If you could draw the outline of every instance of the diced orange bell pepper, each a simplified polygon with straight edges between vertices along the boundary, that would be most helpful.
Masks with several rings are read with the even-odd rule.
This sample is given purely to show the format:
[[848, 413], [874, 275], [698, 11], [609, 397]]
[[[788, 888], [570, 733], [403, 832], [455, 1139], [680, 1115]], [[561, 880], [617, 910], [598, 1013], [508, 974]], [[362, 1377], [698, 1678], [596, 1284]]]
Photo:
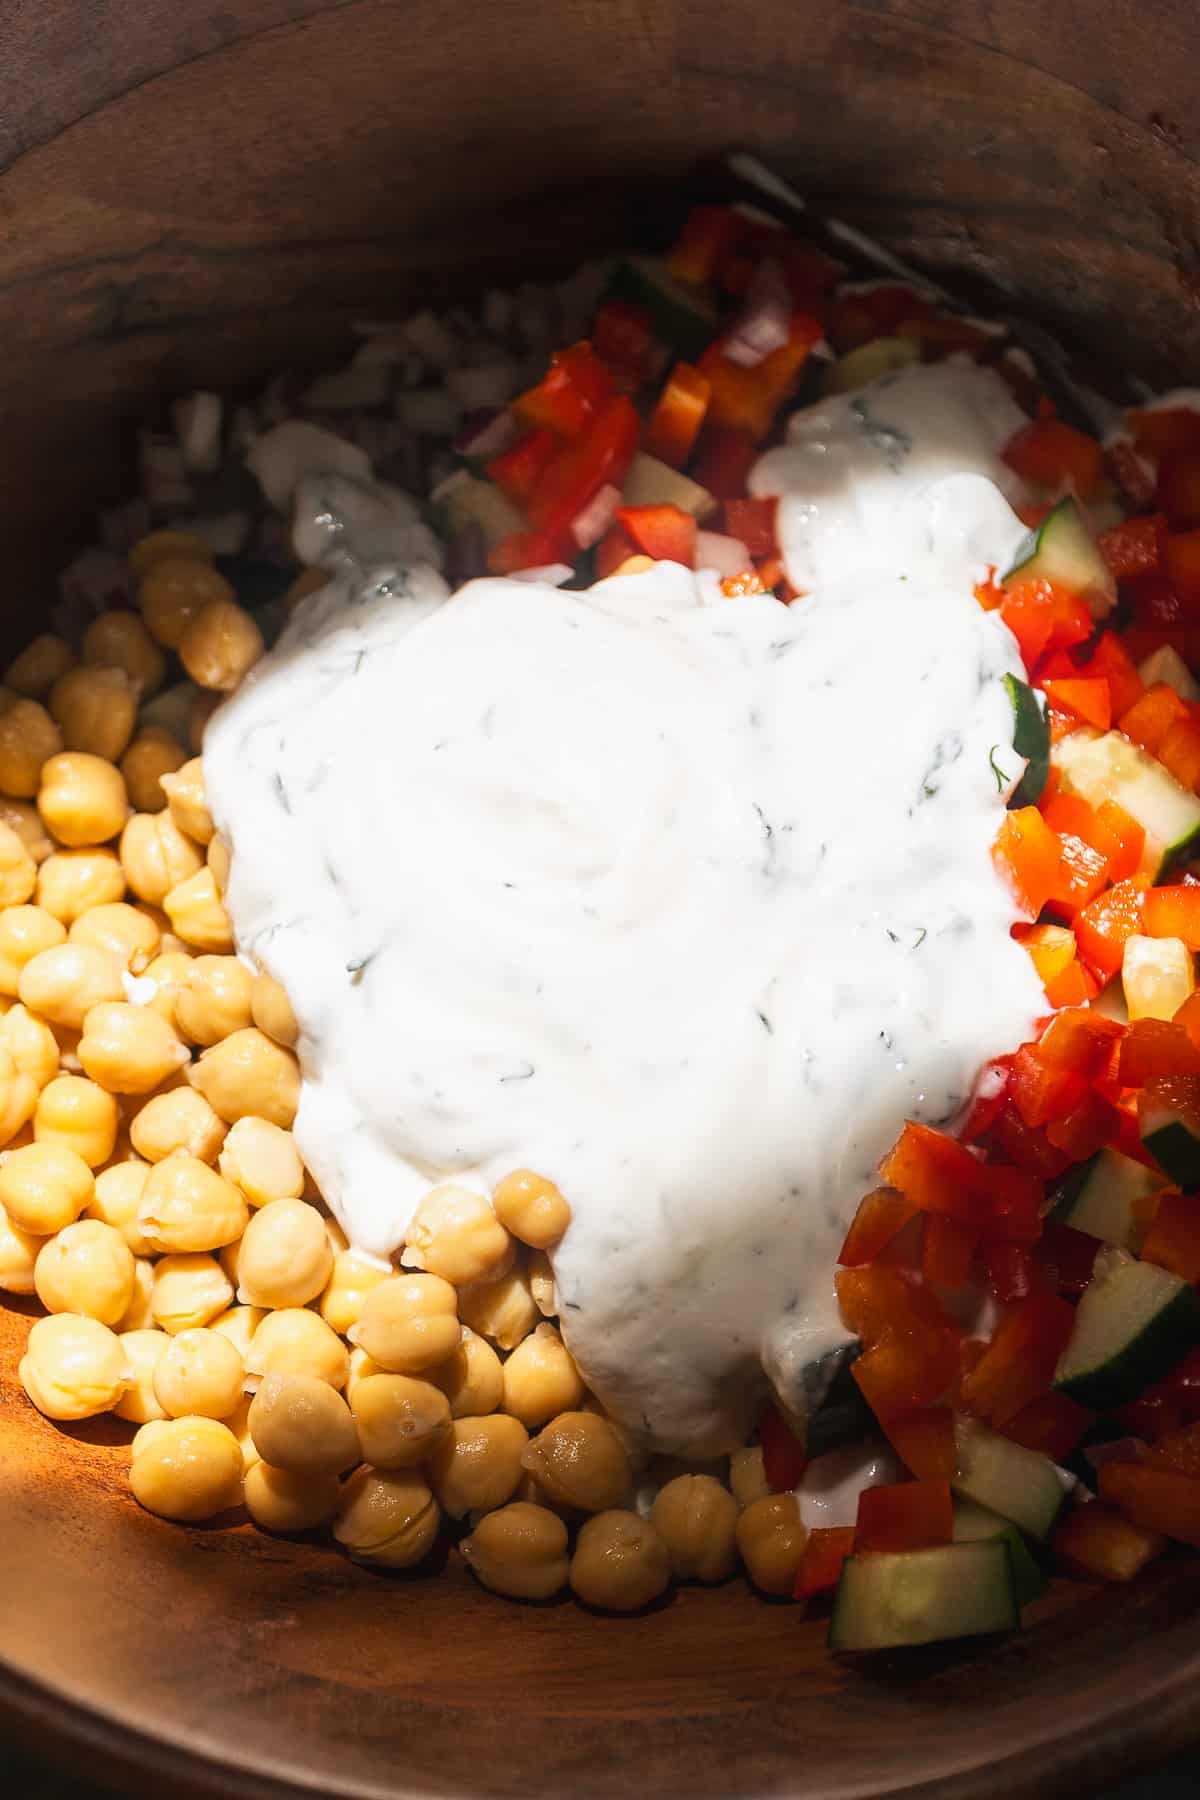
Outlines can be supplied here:
[[728, 598], [734, 598], [765, 593], [767, 590], [757, 570], [753, 569], [721, 578], [720, 585], [722, 593]]
[[1080, 953], [1088, 963], [1107, 977], [1115, 975], [1121, 969], [1125, 943], [1130, 936], [1141, 931], [1144, 899], [1149, 883], [1142, 878], [1133, 877], [1115, 884], [1080, 910], [1072, 922]]
[[1087, 1003], [1098, 991], [1098, 985], [1080, 961], [1076, 957], [1060, 973], [1044, 985], [1049, 1004], [1056, 1007], [1075, 1006]]
[[1002, 451], [1003, 460], [1025, 479], [1046, 487], [1070, 486], [1079, 497], [1086, 498], [1094, 494], [1102, 474], [1102, 450], [1097, 441], [1054, 417], [1035, 420], [1019, 430]]
[[837, 1587], [845, 1560], [853, 1552], [855, 1533], [853, 1527], [813, 1529], [808, 1535], [797, 1573], [793, 1596], [796, 1600], [804, 1601]]
[[1200, 1051], [1182, 1023], [1145, 1018], [1132, 1023], [1121, 1045], [1118, 1067], [1118, 1079], [1122, 1086], [1140, 1088], [1149, 1081], [1177, 1075], [1200, 1075]]
[[1165, 537], [1166, 521], [1161, 514], [1126, 519], [1101, 532], [1098, 537], [1098, 546], [1111, 572], [1119, 579], [1155, 571], [1161, 566]]
[[1191, 1351], [1175, 1366], [1158, 1386], [1172, 1397], [1181, 1415], [1182, 1424], [1190, 1426], [1200, 1422], [1200, 1349]]
[[937, 1214], [927, 1214], [923, 1222], [921, 1270], [924, 1280], [931, 1285], [954, 1291], [964, 1288], [970, 1277], [979, 1235], [974, 1227], [960, 1220]]
[[1117, 1507], [1137, 1524], [1183, 1542], [1200, 1546], [1200, 1481], [1168, 1470], [1150, 1467], [1143, 1464], [1110, 1461], [1103, 1464], [1098, 1472], [1100, 1496]]
[[1194, 602], [1200, 595], [1200, 528], [1183, 532], [1174, 532], [1168, 536], [1164, 556], [1164, 568], [1168, 579], [1181, 594]]
[[1094, 1415], [1080, 1406], [1066, 1395], [1051, 1389], [1032, 1400], [998, 1428], [1004, 1435], [1028, 1448], [1037, 1450], [1060, 1462], [1072, 1452], [1094, 1421]]
[[1048, 697], [1056, 707], [1103, 731], [1109, 730], [1112, 720], [1112, 696], [1108, 683], [1104, 678], [1043, 679], [1042, 686]]
[[1050, 1388], [1057, 1362], [1071, 1334], [1075, 1311], [1067, 1301], [1049, 1292], [1033, 1292], [1002, 1319], [981, 1361], [962, 1385], [962, 1400], [967, 1409], [994, 1424], [1002, 1425]]
[[1192, 792], [1200, 788], [1200, 716], [1193, 710], [1188, 716], [1172, 725], [1158, 744], [1155, 753], [1157, 757], [1181, 785]]
[[813, 346], [824, 336], [820, 321], [807, 313], [795, 312], [790, 323], [788, 341], [752, 368], [746, 368], [725, 357], [723, 341], [713, 344], [702, 355], [698, 366], [711, 382], [710, 415], [716, 425], [747, 432], [758, 443], [770, 433], [778, 409], [787, 398]]
[[1068, 1154], [1075, 1161], [1085, 1161], [1102, 1147], [1117, 1142], [1121, 1128], [1121, 1113], [1115, 1105], [1094, 1089], [1089, 1089], [1075, 1108], [1063, 1118], [1050, 1121], [1045, 1129], [1051, 1143]]
[[487, 476], [519, 507], [523, 508], [527, 503], [538, 481], [559, 447], [559, 441], [554, 432], [544, 427], [527, 433], [508, 449], [490, 460], [486, 467]]
[[541, 382], [512, 401], [512, 410], [518, 419], [532, 428], [544, 427], [571, 441], [581, 438], [613, 391], [612, 379], [588, 342], [584, 341], [552, 354], [550, 367]]
[[1088, 1008], [1081, 1007], [1060, 1011], [1048, 1023], [1038, 1047], [1045, 1060], [1059, 1067], [1073, 1071], [1090, 1082], [1108, 1072], [1116, 1048], [1125, 1030], [1118, 1022]]
[[1183, 1424], [1182, 1411], [1175, 1397], [1160, 1382], [1153, 1390], [1148, 1390], [1131, 1403], [1116, 1410], [1113, 1416], [1118, 1427], [1129, 1435], [1150, 1441], [1161, 1438], [1178, 1430]]
[[1092, 832], [1089, 841], [1107, 858], [1106, 875], [1109, 882], [1118, 882], [1134, 874], [1140, 865], [1145, 843], [1145, 829], [1115, 801], [1106, 800], [1095, 810]]
[[1073, 932], [1068, 927], [1048, 923], [1031, 925], [1020, 924], [1013, 927], [1012, 934], [1029, 954], [1040, 979], [1044, 985], [1063, 973], [1075, 960], [1076, 944]]
[[667, 267], [676, 280], [700, 287], [711, 282], [720, 261], [738, 240], [743, 230], [743, 217], [730, 206], [716, 205], [700, 205], [692, 208], [667, 259]]
[[724, 508], [724, 523], [727, 534], [744, 544], [755, 561], [776, 554], [778, 549], [776, 525], [778, 508], [778, 496], [769, 496], [760, 498], [735, 498], [726, 501]]
[[902, 1270], [877, 1263], [870, 1266], [839, 1269], [835, 1276], [835, 1286], [842, 1315], [850, 1331], [868, 1345], [876, 1343], [889, 1331], [914, 1335], [951, 1327], [953, 1323], [936, 1298]]
[[951, 1481], [956, 1477], [958, 1460], [953, 1414], [948, 1406], [935, 1406], [886, 1416], [880, 1421], [895, 1453], [913, 1476], [920, 1480]]
[[1075, 796], [1058, 793], [1042, 806], [1043, 818], [1060, 840], [1060, 861], [1059, 868], [1047, 899], [1049, 904], [1071, 916], [1094, 897], [1105, 884], [1107, 876], [1107, 858], [1091, 841], [1096, 829], [1095, 811], [1088, 804]]
[[1200, 1197], [1169, 1191], [1161, 1195], [1156, 1213], [1139, 1253], [1142, 1261], [1159, 1265], [1192, 1284], [1200, 1282]]
[[1001, 1306], [1013, 1306], [1029, 1298], [1034, 1291], [1040, 1272], [1035, 1262], [1031, 1243], [995, 1240], [984, 1243], [981, 1248], [980, 1264], [985, 1286]]
[[1135, 663], [1122, 641], [1112, 630], [1106, 630], [1099, 638], [1090, 657], [1079, 666], [1078, 674], [1090, 677], [1103, 677], [1108, 681], [1111, 695], [1113, 717], [1118, 718], [1136, 702], [1144, 691], [1144, 686]]
[[1165, 1547], [1166, 1540], [1161, 1534], [1138, 1525], [1104, 1502], [1095, 1501], [1073, 1507], [1054, 1533], [1053, 1548], [1057, 1561], [1069, 1571], [1088, 1579], [1109, 1582], [1127, 1582], [1133, 1580]]
[[945, 1480], [919, 1480], [910, 1482], [870, 1487], [860, 1492], [854, 1543], [855, 1553], [904, 1551], [928, 1548], [950, 1543], [953, 1532], [953, 1507], [949, 1482]]
[[605, 366], [618, 385], [635, 390], [652, 377], [655, 365], [663, 355], [662, 348], [655, 342], [652, 316], [647, 309], [621, 299], [610, 299], [601, 303], [594, 316], [591, 341], [595, 354]]
[[793, 1490], [803, 1475], [807, 1461], [804, 1446], [774, 1403], [768, 1402], [760, 1419], [759, 1435], [763, 1458], [764, 1475], [771, 1492], [784, 1492]]
[[1187, 705], [1169, 684], [1160, 681], [1144, 691], [1142, 696], [1119, 720], [1120, 729], [1135, 742], [1153, 754], [1173, 725], [1188, 717]]
[[993, 848], [993, 857], [1011, 885], [1018, 900], [1033, 917], [1042, 911], [1058, 879], [1063, 847], [1036, 807], [1024, 807], [1007, 812]]
[[839, 1264], [846, 1266], [860, 1266], [873, 1262], [886, 1245], [891, 1242], [916, 1214], [916, 1208], [894, 1189], [883, 1187], [871, 1191], [861, 1201], [838, 1257]]
[[648, 454], [677, 469], [682, 469], [691, 455], [707, 412], [712, 384], [698, 368], [681, 360], [672, 368], [650, 419], [645, 440], [645, 449]]
[[946, 1134], [910, 1120], [903, 1128], [898, 1141], [879, 1166], [885, 1180], [919, 1210], [954, 1217], [973, 1227], [979, 1210], [975, 1198], [983, 1165], [965, 1147]]
[[674, 504], [664, 503], [630, 507], [618, 507], [617, 521], [641, 552], [658, 560], [673, 561], [691, 569], [695, 563], [697, 528], [695, 518]]
[[987, 1064], [982, 1072], [964, 1124], [959, 1135], [965, 1144], [975, 1144], [989, 1131], [1005, 1102], [1011, 1062], [1011, 1058], [998, 1058]]
[[1055, 589], [1043, 579], [1019, 577], [1006, 586], [1006, 596], [1000, 608], [1001, 618], [1016, 638], [1027, 669], [1033, 671], [1048, 651], [1086, 642], [1094, 628], [1091, 616], [1082, 600]]
[[1126, 424], [1138, 450], [1152, 458], [1160, 458], [1172, 453], [1200, 450], [1200, 414], [1188, 407], [1133, 409], [1126, 414]]
[[1139, 1120], [1148, 1112], [1154, 1112], [1165, 1106], [1180, 1114], [1194, 1135], [1200, 1136], [1200, 1075], [1179, 1075], [1147, 1081], [1139, 1092], [1137, 1101]]
[[873, 1412], [882, 1417], [931, 1406], [944, 1399], [958, 1377], [958, 1333], [953, 1326], [938, 1330], [926, 1329], [915, 1335], [888, 1331], [852, 1364], [852, 1375]]
[[639, 554], [638, 547], [618, 523], [613, 523], [595, 549], [595, 575], [597, 580], [605, 579], [630, 558]]
[[1189, 996], [1178, 1009], [1174, 1017], [1174, 1022], [1180, 1025], [1186, 1030], [1194, 1045], [1200, 1048], [1200, 991]]
[[1032, 1126], [1046, 1125], [1051, 1120], [1064, 1118], [1080, 1103], [1086, 1090], [1086, 1080], [1071, 1069], [1046, 1061], [1035, 1044], [1026, 1044], [1019, 1049], [1013, 1059], [1009, 1090], [1013, 1101], [1025, 1122]]

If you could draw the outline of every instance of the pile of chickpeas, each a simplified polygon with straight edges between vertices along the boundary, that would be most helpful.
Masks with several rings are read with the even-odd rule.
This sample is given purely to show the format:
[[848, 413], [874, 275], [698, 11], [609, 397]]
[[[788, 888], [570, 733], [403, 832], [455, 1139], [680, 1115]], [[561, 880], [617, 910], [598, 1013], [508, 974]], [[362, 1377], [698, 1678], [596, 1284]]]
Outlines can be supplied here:
[[[132, 552], [140, 610], [108, 610], [87, 626], [78, 655], [60, 636], [38, 636], [7, 669], [0, 703], [0, 1290], [41, 1301], [18, 1372], [27, 1397], [50, 1420], [72, 1422], [109, 1412], [132, 1427], [130, 1488], [142, 1507], [169, 1520], [200, 1521], [241, 1505], [264, 1530], [295, 1533], [325, 1527], [355, 1560], [395, 1568], [419, 1563], [451, 1520], [464, 1558], [485, 1587], [521, 1599], [546, 1599], [567, 1586], [592, 1606], [626, 1612], [654, 1602], [673, 1580], [722, 1581], [741, 1563], [765, 1593], [790, 1593], [805, 1536], [794, 1495], [768, 1492], [759, 1448], [750, 1445], [714, 1470], [653, 1465], [602, 1412], [559, 1335], [549, 1257], [571, 1219], [568, 1203], [549, 1179], [517, 1169], [487, 1197], [451, 1183], [433, 1188], [415, 1212], [397, 1268], [351, 1249], [311, 1183], [291, 1134], [300, 1088], [296, 1022], [283, 989], [238, 958], [222, 897], [230, 860], [206, 807], [201, 749], [206, 718], [264, 652], [263, 638], [198, 538], [159, 531]], [[192, 686], [177, 690], [176, 732], [143, 714], [178, 665]]]

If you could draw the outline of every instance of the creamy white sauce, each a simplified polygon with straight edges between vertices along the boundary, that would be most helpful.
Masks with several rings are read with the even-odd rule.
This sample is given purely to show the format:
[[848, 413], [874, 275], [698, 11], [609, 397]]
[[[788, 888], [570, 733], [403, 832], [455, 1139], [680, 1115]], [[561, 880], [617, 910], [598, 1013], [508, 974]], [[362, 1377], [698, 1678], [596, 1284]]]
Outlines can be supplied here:
[[754, 490], [785, 493], [780, 530], [792, 581], [813, 592], [788, 610], [769, 596], [723, 599], [715, 579], [668, 565], [575, 594], [532, 582], [474, 581], [451, 598], [432, 568], [354, 573], [352, 532], [332, 530], [342, 574], [301, 606], [282, 641], [211, 724], [204, 753], [211, 807], [234, 852], [229, 901], [240, 945], [286, 985], [302, 1028], [299, 1147], [353, 1242], [377, 1254], [394, 1249], [427, 1186], [450, 1173], [486, 1187], [516, 1165], [538, 1168], [561, 1183], [575, 1215], [554, 1262], [564, 1332], [589, 1381], [617, 1418], [660, 1449], [710, 1455], [743, 1442], [769, 1377], [797, 1405], [812, 1361], [844, 1336], [833, 1295], [833, 1262], [848, 1220], [903, 1118], [952, 1120], [986, 1061], [1025, 1039], [1045, 1002], [1027, 957], [1008, 935], [1013, 906], [989, 858], [1008, 786], [1020, 775], [1002, 674], [1021, 671], [1015, 643], [972, 599], [972, 583], [1021, 533], [991, 482], [1013, 489], [996, 452], [1012, 428], [998, 377], [947, 365], [911, 372], [798, 416], [786, 448], [762, 458]]
[[827, 1452], [808, 1463], [796, 1491], [802, 1523], [808, 1530], [847, 1527], [856, 1523], [859, 1496], [865, 1488], [892, 1484], [902, 1478], [902, 1471], [898, 1460], [886, 1445], [878, 1442], [867, 1445], [850, 1445]]

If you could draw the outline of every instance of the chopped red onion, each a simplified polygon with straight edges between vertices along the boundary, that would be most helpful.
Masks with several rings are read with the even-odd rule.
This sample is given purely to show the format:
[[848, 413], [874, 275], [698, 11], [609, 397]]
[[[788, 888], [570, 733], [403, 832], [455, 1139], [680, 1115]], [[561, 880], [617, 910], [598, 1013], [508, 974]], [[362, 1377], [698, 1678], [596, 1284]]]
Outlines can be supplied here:
[[621, 491], [612, 484], [606, 484], [573, 520], [570, 528], [573, 538], [581, 549], [587, 549], [599, 541], [613, 521], [621, 501]]
[[1116, 1461], [1124, 1462], [1135, 1461], [1146, 1447], [1145, 1442], [1135, 1437], [1124, 1438], [1086, 1447], [1083, 1452], [1084, 1457], [1094, 1469], [1100, 1468], [1104, 1463]]
[[722, 352], [726, 359], [744, 368], [753, 368], [788, 341], [792, 312], [792, 298], [781, 268], [772, 258], [765, 258], [756, 271], [748, 292], [745, 305]]
[[696, 539], [695, 568], [713, 570], [722, 578], [734, 576], [753, 568], [753, 561], [745, 544], [735, 538], [722, 534], [698, 530]]

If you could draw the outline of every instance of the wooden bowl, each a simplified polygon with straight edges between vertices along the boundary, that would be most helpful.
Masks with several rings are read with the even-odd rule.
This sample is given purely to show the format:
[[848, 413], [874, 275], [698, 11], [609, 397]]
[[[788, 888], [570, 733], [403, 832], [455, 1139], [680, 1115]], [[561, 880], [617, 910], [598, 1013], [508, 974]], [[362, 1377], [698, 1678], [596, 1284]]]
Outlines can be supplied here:
[[[29, 634], [94, 505], [128, 487], [128, 426], [188, 384], [229, 385], [339, 349], [350, 317], [386, 314], [526, 271], [566, 270], [586, 251], [619, 243], [644, 197], [673, 186], [699, 155], [739, 142], [925, 264], [1010, 283], [1087, 343], [1160, 379], [1200, 375], [1195, 8], [1186, 0], [1091, 6], [1084, 0], [871, 0], [655, 0], [503, 0], [400, 7], [391, 0], [151, 0], [112, 8], [42, 0], [7, 10], [3, 31], [0, 443], [7, 642]], [[1200, 1562], [1168, 1557], [1130, 1591], [1059, 1584], [1017, 1640], [847, 1668], [826, 1660], [822, 1625], [730, 1587], [684, 1591], [638, 1620], [596, 1619], [568, 1603], [518, 1609], [479, 1590], [458, 1566], [405, 1579], [368, 1574], [314, 1543], [263, 1538], [235, 1520], [185, 1532], [140, 1513], [126, 1490], [124, 1431], [110, 1422], [56, 1431], [22, 1402], [13, 1372], [26, 1317], [0, 1322], [0, 1700], [8, 1729], [44, 1751], [150, 1792], [380, 1796], [814, 1795], [1006, 1796], [1073, 1792], [1182, 1741], [1195, 1728]]]

